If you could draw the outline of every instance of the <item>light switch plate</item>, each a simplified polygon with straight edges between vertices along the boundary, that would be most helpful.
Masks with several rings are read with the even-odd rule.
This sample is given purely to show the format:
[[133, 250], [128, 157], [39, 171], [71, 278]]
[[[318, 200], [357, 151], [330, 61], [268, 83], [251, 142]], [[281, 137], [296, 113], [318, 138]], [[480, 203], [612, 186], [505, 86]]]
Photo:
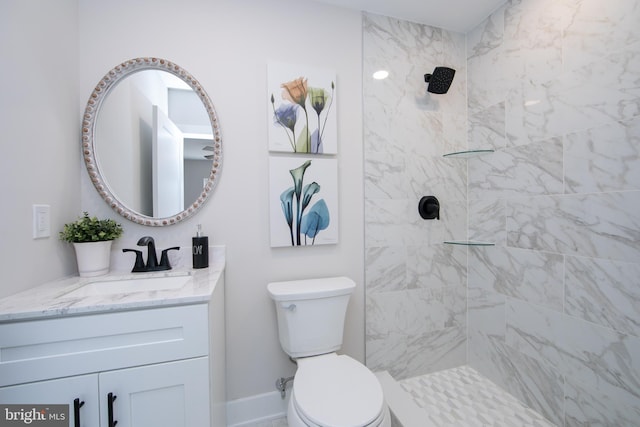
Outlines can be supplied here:
[[46, 238], [50, 237], [50, 205], [39, 205], [33, 204], [33, 238], [35, 239]]

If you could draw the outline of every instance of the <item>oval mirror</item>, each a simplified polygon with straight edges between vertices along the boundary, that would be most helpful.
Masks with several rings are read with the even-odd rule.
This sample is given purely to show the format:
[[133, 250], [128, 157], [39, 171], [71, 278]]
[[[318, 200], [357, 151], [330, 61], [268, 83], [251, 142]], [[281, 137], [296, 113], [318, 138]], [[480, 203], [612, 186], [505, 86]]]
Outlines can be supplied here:
[[102, 78], [90, 96], [83, 118], [82, 135], [83, 156], [90, 178], [100, 195], [113, 209], [126, 218], [137, 223], [152, 226], [161, 226], [174, 224], [194, 214], [209, 197], [219, 178], [221, 163], [222, 142], [218, 120], [213, 104], [199, 82], [185, 70], [170, 61], [158, 58], [135, 58], [116, 66]]

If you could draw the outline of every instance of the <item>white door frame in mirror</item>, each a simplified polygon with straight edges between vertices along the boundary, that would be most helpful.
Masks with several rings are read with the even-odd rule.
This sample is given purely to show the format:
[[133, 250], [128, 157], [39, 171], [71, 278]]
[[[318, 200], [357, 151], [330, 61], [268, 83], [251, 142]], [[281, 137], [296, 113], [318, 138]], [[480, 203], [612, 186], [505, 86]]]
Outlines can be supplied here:
[[[218, 118], [210, 98], [197, 80], [184, 69], [172, 62], [165, 59], [148, 57], [130, 59], [118, 65], [108, 72], [100, 81], [91, 94], [84, 113], [82, 125], [82, 144], [83, 156], [87, 169], [90, 178], [101, 197], [117, 212], [124, 217], [136, 223], [151, 226], [163, 226], [177, 223], [193, 215], [203, 204], [207, 200], [218, 181], [221, 167], [222, 151], [222, 141]], [[171, 216], [160, 218], [152, 217], [141, 214], [131, 209], [121, 202], [115, 194], [111, 191], [100, 170], [95, 151], [95, 133], [97, 118], [102, 103], [110, 91], [114, 87], [124, 78], [136, 72], [149, 69], [165, 71], [177, 76], [190, 86], [202, 102], [210, 119], [213, 135], [212, 165], [209, 177], [197, 199], [188, 207], [182, 211]]]

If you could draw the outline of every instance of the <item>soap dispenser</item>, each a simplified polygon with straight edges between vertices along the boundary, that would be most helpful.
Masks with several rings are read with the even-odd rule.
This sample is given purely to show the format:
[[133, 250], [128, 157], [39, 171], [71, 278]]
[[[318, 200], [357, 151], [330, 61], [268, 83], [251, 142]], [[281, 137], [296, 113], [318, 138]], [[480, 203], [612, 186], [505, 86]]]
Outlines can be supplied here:
[[201, 224], [198, 224], [198, 229], [195, 237], [192, 238], [192, 249], [193, 267], [194, 269], [207, 268], [209, 260], [208, 247], [208, 237], [202, 235]]

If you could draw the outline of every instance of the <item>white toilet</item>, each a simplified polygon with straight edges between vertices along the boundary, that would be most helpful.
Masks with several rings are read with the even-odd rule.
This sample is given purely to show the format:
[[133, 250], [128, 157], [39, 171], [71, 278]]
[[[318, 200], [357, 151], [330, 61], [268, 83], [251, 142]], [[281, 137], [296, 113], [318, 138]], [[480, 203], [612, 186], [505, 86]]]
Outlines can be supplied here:
[[287, 417], [289, 427], [390, 427], [391, 422], [389, 410], [385, 402], [381, 386], [375, 375], [362, 364], [348, 356], [334, 353], [342, 346], [344, 323], [349, 298], [355, 287], [355, 282], [345, 277], [330, 278], [268, 283], [267, 289], [276, 306], [280, 342], [283, 349], [298, 365], [289, 402]]

